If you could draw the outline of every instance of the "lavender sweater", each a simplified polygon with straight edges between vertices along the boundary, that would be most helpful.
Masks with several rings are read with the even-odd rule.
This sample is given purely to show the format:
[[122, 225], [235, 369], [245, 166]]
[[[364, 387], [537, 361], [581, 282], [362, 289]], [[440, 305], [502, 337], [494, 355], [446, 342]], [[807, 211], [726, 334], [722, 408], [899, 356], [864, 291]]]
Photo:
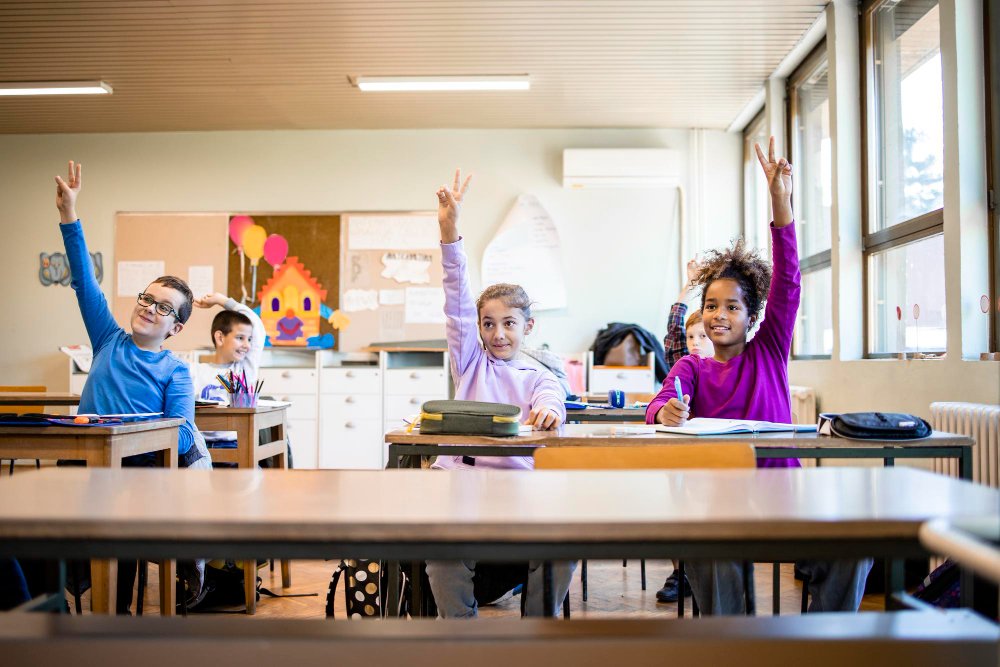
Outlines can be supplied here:
[[[679, 376], [684, 393], [691, 396], [691, 417], [702, 417], [762, 420], [785, 423], [792, 422], [787, 364], [801, 291], [795, 230], [793, 223], [781, 228], [771, 226], [773, 275], [765, 308], [765, 315], [754, 338], [748, 342], [742, 353], [724, 363], [714, 359], [689, 355], [682, 358], [672, 367], [660, 391], [647, 408], [646, 423], [655, 423], [656, 414], [669, 399], [675, 397], [674, 378]], [[758, 467], [800, 467], [796, 459], [771, 459], [758, 462]]]
[[[522, 422], [533, 407], [543, 406], [555, 411], [565, 420], [564, 392], [554, 374], [524, 360], [514, 359], [507, 361], [496, 359], [485, 350], [479, 339], [477, 307], [469, 286], [467, 262], [463, 241], [459, 240], [450, 244], [441, 244], [444, 275], [446, 329], [451, 370], [456, 389], [455, 399], [506, 403], [517, 405], [522, 409]], [[504, 468], [533, 469], [533, 459], [529, 457], [476, 457], [475, 468]], [[447, 469], [469, 467], [462, 463], [462, 457], [439, 455], [433, 467]]]

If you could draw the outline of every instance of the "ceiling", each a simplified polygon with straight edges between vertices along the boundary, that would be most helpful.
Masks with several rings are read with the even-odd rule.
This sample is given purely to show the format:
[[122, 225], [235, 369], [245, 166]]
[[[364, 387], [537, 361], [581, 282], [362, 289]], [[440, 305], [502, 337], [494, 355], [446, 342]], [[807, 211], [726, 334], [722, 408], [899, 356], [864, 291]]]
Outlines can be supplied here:
[[[825, 2], [813, 0], [297, 0], [0, 0], [0, 82], [102, 80], [113, 86], [114, 95], [96, 97], [0, 97], [0, 133], [115, 132], [258, 129], [668, 127], [726, 129], [824, 9]], [[349, 75], [529, 74], [533, 85], [529, 92], [416, 93], [362, 93], [349, 83]]]

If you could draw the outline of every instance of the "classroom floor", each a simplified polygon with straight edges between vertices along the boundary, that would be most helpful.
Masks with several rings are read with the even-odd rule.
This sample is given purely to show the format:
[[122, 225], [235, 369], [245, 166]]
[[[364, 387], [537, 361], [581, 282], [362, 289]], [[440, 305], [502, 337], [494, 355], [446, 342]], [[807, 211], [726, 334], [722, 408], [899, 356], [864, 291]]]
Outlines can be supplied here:
[[[572, 618], [632, 617], [676, 617], [677, 603], [657, 603], [655, 595], [672, 569], [669, 561], [647, 561], [647, 590], [641, 590], [640, 561], [631, 559], [624, 568], [621, 561], [588, 561], [588, 600], [583, 602], [579, 566], [570, 590], [570, 606]], [[292, 560], [292, 586], [286, 590], [281, 589], [280, 567], [276, 561], [273, 573], [267, 566], [258, 570], [263, 586], [276, 593], [317, 593], [311, 597], [273, 598], [261, 595], [254, 618], [323, 618], [330, 579], [338, 561]], [[794, 580], [792, 563], [781, 565], [781, 614], [799, 614], [801, 599], [801, 582]], [[769, 617], [772, 613], [772, 566], [762, 562], [755, 567], [755, 582], [757, 614]], [[144, 615], [159, 615], [159, 588], [155, 564], [150, 564], [148, 581], [144, 598]], [[518, 617], [520, 612], [520, 597], [514, 597], [494, 605], [480, 608], [480, 617]], [[861, 609], [865, 611], [881, 611], [885, 609], [882, 595], [865, 595]], [[338, 618], [344, 619], [343, 585], [341, 581], [336, 598], [335, 612]], [[229, 615], [242, 611], [244, 605], [233, 605], [198, 614], [222, 613]], [[84, 614], [89, 613], [90, 596], [88, 591], [81, 598]], [[15, 473], [27, 472], [34, 467], [18, 465]], [[9, 474], [5, 464], [0, 471], [0, 477]], [[74, 601], [67, 595], [70, 608], [74, 608]], [[690, 615], [690, 597], [685, 605]]]

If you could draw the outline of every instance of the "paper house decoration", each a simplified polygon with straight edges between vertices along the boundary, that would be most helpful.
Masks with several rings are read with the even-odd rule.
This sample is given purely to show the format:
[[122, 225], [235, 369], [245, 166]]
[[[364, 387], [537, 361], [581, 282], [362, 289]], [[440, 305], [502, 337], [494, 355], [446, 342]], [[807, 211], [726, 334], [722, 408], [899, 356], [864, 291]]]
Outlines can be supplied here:
[[277, 268], [269, 280], [261, 288], [258, 294], [260, 305], [260, 316], [272, 345], [306, 346], [308, 339], [320, 334], [321, 306], [328, 293], [296, 257], [287, 257], [285, 262]]

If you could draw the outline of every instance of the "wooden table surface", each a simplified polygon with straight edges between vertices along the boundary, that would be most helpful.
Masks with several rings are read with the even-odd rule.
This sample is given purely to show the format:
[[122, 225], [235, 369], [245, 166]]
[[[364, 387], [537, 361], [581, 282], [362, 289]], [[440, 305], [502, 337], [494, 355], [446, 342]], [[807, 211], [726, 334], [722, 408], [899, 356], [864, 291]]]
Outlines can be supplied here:
[[[909, 544], [908, 554], [918, 549], [919, 525], [932, 518], [956, 519], [1000, 513], [1000, 490], [908, 468], [820, 468], [816, 469], [641, 471], [330, 471], [95, 469], [49, 469], [20, 474], [0, 484], [0, 553], [17, 555], [16, 542], [54, 540], [53, 547], [84, 544], [91, 555], [138, 541], [190, 547], [178, 558], [206, 545], [235, 544], [257, 555], [330, 555], [344, 544], [422, 546], [419, 553], [456, 554], [455, 545], [521, 545], [541, 559], [571, 552], [570, 544], [594, 553], [615, 554], [615, 545], [630, 545], [639, 551], [657, 543], [663, 556], [691, 557], [693, 544], [726, 545], [796, 545], [859, 541], [882, 545], [895, 540]], [[386, 550], [364, 548], [387, 557]], [[639, 553], [616, 553], [638, 558]]]
[[53, 406], [74, 406], [79, 404], [80, 400], [80, 396], [76, 394], [61, 392], [0, 392], [0, 406], [40, 405]]

